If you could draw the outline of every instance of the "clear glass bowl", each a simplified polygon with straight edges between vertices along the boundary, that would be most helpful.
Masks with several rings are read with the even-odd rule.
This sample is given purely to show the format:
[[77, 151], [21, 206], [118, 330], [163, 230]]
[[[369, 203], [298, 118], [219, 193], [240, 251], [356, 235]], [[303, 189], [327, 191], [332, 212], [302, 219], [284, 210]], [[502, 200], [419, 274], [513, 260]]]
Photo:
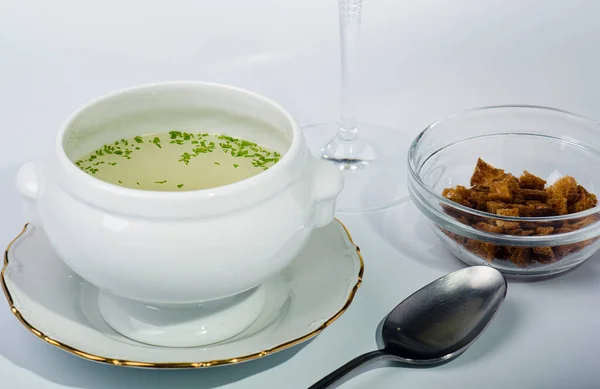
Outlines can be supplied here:
[[[600, 207], [569, 215], [540, 217], [519, 217], [501, 216], [472, 209], [442, 197], [442, 189], [459, 185], [468, 186], [479, 156], [492, 165], [518, 177], [525, 170], [547, 180], [569, 174], [590, 192], [600, 196], [600, 125], [594, 121], [551, 108], [532, 106], [500, 106], [476, 109], [459, 113], [432, 124], [419, 134], [410, 147], [408, 157], [408, 185], [411, 198], [419, 209], [432, 223], [434, 231], [454, 255], [469, 265], [489, 265], [508, 275], [539, 276], [560, 273], [580, 264], [600, 249]], [[488, 232], [474, 226], [480, 222], [498, 225], [506, 223], [536, 231], [553, 230], [549, 235], [536, 234], [529, 236], [515, 234]]]

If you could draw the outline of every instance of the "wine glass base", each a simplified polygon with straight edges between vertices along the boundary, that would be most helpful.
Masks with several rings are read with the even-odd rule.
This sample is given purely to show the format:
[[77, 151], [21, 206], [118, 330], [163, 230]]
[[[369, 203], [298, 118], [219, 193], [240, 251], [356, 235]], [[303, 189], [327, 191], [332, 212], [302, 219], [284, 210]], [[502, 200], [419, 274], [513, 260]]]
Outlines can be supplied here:
[[366, 212], [380, 210], [396, 205], [408, 198], [407, 179], [407, 155], [412, 139], [400, 131], [368, 123], [358, 123], [359, 140], [347, 143], [335, 139], [339, 129], [339, 122], [333, 122], [305, 126], [303, 130], [309, 148], [314, 155], [335, 164], [343, 171], [345, 178], [345, 185], [337, 200], [337, 211], [341, 213]]

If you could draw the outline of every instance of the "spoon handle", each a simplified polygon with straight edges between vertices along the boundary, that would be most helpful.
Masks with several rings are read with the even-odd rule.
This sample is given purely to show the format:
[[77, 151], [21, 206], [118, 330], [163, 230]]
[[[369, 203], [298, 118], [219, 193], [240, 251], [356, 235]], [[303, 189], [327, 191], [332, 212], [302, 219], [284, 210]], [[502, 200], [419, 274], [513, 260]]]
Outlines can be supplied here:
[[375, 351], [369, 352], [355, 358], [347, 363], [343, 365], [308, 388], [309, 389], [325, 389], [355, 369], [368, 362], [378, 359], [387, 357], [388, 353], [383, 350], [379, 350]]

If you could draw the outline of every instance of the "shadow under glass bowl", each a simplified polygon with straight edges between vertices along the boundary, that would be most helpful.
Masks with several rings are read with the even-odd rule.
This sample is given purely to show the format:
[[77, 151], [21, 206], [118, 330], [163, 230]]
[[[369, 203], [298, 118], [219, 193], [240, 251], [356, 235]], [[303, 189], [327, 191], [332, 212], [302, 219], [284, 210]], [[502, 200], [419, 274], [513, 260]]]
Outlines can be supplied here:
[[[441, 194], [444, 189], [461, 185], [469, 187], [470, 178], [479, 158], [518, 177], [526, 170], [550, 182], [565, 175], [571, 176], [591, 193], [598, 194], [600, 189], [600, 125], [594, 121], [552, 108], [532, 106], [501, 106], [481, 108], [462, 112], [432, 124], [417, 136], [410, 147], [408, 155], [408, 186], [411, 197], [418, 208], [432, 223], [435, 234], [444, 242], [452, 253], [468, 265], [489, 265], [508, 275], [519, 276], [542, 276], [560, 273], [580, 264], [600, 249], [600, 208], [596, 207], [585, 211], [566, 215], [546, 217], [519, 217], [501, 216], [472, 209], [444, 198]], [[506, 227], [515, 226], [513, 234], [509, 228], [503, 228], [503, 233], [489, 232], [478, 227], [487, 224]], [[523, 230], [528, 230], [531, 235], [522, 237]]]

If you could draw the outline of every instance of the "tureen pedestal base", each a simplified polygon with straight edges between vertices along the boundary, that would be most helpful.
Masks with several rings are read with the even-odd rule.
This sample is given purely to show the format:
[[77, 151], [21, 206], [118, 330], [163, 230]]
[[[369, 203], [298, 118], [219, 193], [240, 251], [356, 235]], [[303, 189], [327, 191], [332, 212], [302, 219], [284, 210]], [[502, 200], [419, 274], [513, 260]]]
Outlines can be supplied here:
[[130, 300], [102, 291], [99, 295], [99, 309], [102, 316], [108, 325], [124, 336], [136, 341], [156, 346], [173, 347], [190, 347], [207, 345], [223, 341], [237, 335], [251, 325], [259, 316], [266, 302], [266, 293], [263, 285], [243, 293], [222, 299], [194, 304], [178, 305], [156, 305]]

